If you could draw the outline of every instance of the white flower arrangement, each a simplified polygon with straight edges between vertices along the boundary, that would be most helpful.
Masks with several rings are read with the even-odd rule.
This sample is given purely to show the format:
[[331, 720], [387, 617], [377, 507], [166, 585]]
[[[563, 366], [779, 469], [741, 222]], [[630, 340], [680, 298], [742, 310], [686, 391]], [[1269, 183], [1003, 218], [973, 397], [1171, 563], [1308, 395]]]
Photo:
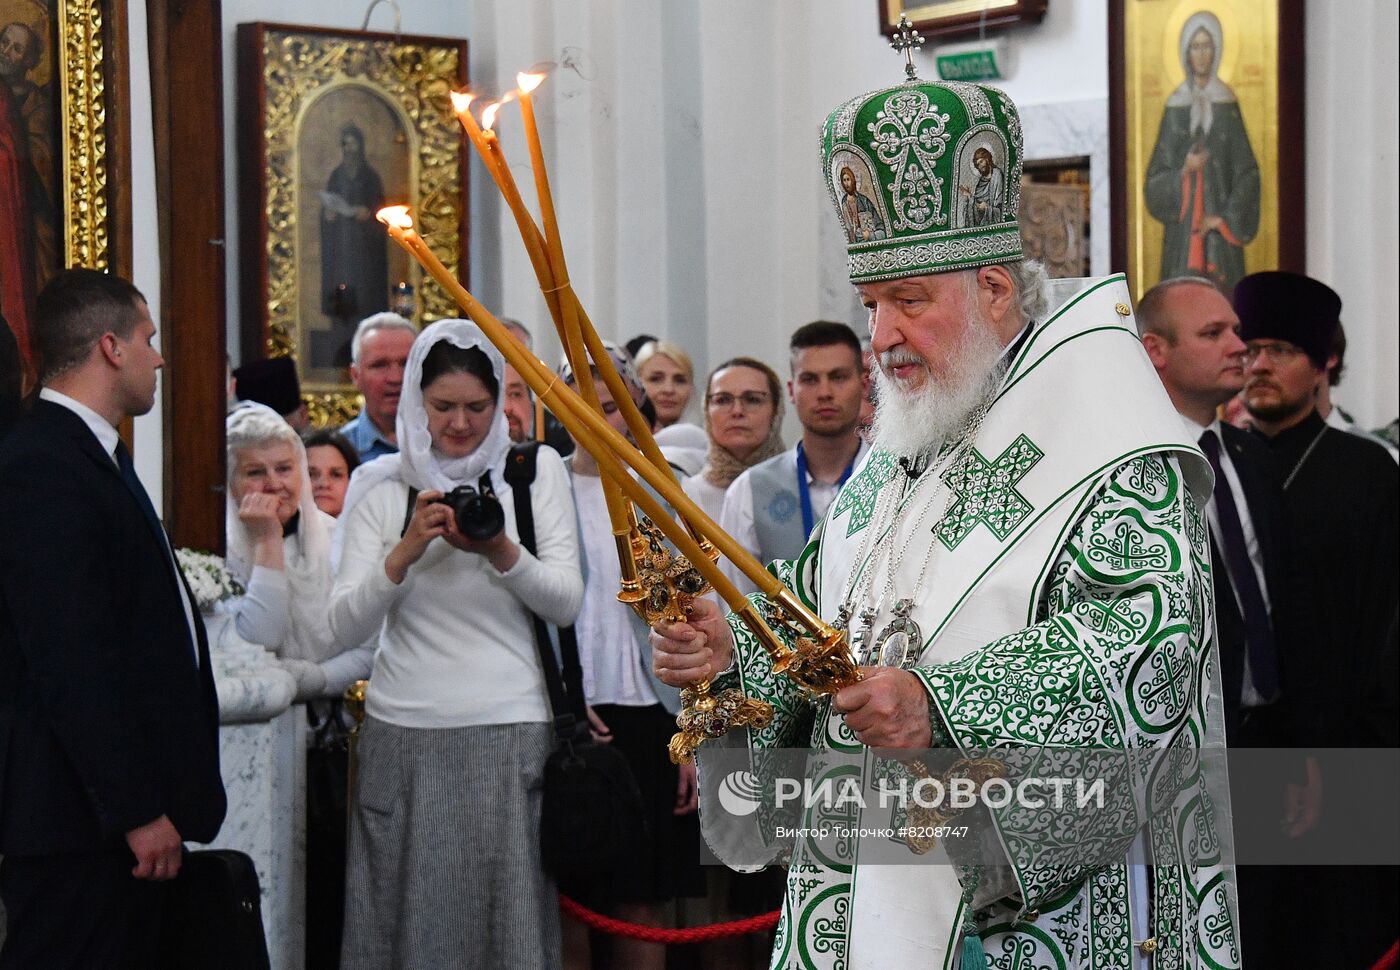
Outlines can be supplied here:
[[223, 558], [208, 552], [201, 552], [186, 548], [176, 549], [177, 562], [189, 585], [201, 612], [209, 612], [220, 602], [243, 594], [245, 590], [229, 570]]

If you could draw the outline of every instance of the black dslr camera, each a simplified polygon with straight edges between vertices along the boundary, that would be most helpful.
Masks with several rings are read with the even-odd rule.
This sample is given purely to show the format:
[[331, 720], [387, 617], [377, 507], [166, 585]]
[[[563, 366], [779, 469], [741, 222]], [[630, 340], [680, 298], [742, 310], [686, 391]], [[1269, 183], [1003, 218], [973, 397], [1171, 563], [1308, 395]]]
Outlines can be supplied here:
[[505, 525], [504, 510], [490, 486], [489, 479], [484, 476], [478, 487], [465, 484], [457, 486], [436, 502], [450, 506], [453, 511], [458, 531], [468, 538], [477, 541], [489, 539], [500, 533]]

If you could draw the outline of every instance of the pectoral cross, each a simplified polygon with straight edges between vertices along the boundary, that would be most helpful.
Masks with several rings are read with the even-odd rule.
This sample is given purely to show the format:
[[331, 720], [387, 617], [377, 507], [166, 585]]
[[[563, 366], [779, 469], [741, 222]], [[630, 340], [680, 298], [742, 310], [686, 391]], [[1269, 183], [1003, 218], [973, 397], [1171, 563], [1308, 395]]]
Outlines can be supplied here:
[[923, 45], [924, 40], [919, 32], [912, 27], [905, 14], [901, 14], [896, 33], [890, 43], [891, 49], [904, 54], [906, 61], [905, 69], [907, 80], [911, 81], [918, 80], [912, 54]]

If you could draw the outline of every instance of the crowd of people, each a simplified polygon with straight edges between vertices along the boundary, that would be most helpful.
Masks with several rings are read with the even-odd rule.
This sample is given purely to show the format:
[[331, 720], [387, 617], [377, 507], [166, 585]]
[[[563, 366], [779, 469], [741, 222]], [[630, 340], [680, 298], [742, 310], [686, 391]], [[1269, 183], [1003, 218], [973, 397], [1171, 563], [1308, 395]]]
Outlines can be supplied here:
[[[662, 944], [603, 936], [560, 912], [559, 890], [599, 912], [644, 926], [784, 910], [773, 937], [716, 944], [701, 959], [717, 968], [759, 963], [812, 966], [949, 965], [957, 945], [965, 967], [1026, 959], [1047, 965], [1121, 966], [1160, 949], [1178, 966], [1239, 966], [1240, 943], [1255, 965], [1363, 966], [1395, 938], [1396, 880], [1389, 868], [1241, 871], [1242, 940], [1236, 938], [1219, 859], [1208, 858], [1210, 799], [1195, 778], [1170, 791], [1150, 881], [1138, 864], [1150, 825], [1113, 833], [1110, 865], [1019, 871], [999, 893], [944, 866], [857, 869], [799, 843], [779, 878], [702, 871], [696, 769], [665, 756], [682, 688], [701, 679], [752, 690], [776, 709], [754, 744], [847, 748], [1201, 747], [1218, 731], [1232, 748], [1396, 747], [1399, 470], [1391, 447], [1349, 422], [1329, 397], [1343, 367], [1342, 299], [1321, 281], [1287, 272], [1252, 273], [1227, 294], [1200, 276], [1162, 281], [1141, 298], [1134, 344], [1124, 284], [1083, 284], [1060, 304], [1039, 264], [1021, 259], [1013, 198], [936, 247], [903, 223], [852, 241], [851, 276], [869, 313], [867, 340], [843, 322], [813, 321], [793, 330], [784, 362], [732, 356], [700, 380], [682, 347], [646, 336], [606, 350], [688, 497], [831, 621], [848, 625], [866, 676], [824, 700], [800, 693], [712, 599], [698, 600], [688, 622], [645, 627], [617, 597], [621, 574], [599, 465], [539, 403], [474, 323], [375, 314], [357, 325], [348, 370], [364, 405], [340, 430], [313, 429], [290, 358], [247, 362], [234, 373], [227, 419], [227, 564], [243, 591], [220, 605], [242, 637], [277, 654], [312, 722], [310, 765], [344, 776], [345, 688], [368, 679], [355, 782], [308, 799], [308, 966], [664, 968]], [[152, 966], [183, 843], [212, 841], [225, 815], [212, 665], [203, 623], [117, 427], [152, 408], [161, 361], [145, 297], [114, 275], [71, 268], [43, 288], [34, 322], [42, 389], [0, 417], [0, 892], [9, 920], [0, 967]], [[547, 629], [576, 638], [591, 737], [622, 753], [644, 809], [614, 868], [558, 880], [540, 861], [541, 788], [556, 729], [541, 654]], [[942, 96], [1013, 170], [1021, 148], [1014, 105], [971, 85], [917, 85], [870, 94], [833, 114], [823, 137], [826, 170], [854, 183], [851, 132], [899, 98]], [[1285, 783], [1232, 794], [1281, 820], [1280, 837], [1301, 846], [1318, 830], [1350, 824], [1342, 784], [1303, 753]], [[595, 392], [607, 423], [628, 434], [615, 385], [562, 364], [560, 382]], [[529, 451], [535, 474], [525, 493], [507, 479], [508, 461]], [[789, 405], [800, 429], [790, 448], [782, 432]], [[1321, 932], [1277, 933], [1280, 919]]]
[[[647, 805], [647, 827], [626, 850], [628, 866], [565, 890], [588, 905], [639, 925], [662, 925], [675, 916], [672, 900], [715, 896], [705, 914], [732, 915], [776, 906], [778, 889], [751, 876], [707, 884], [700, 867], [694, 767], [670, 765], [665, 753], [679, 692], [656, 677], [646, 627], [616, 597], [620, 573], [597, 464], [586, 450], [541, 448], [533, 494], [536, 552], [522, 548], [503, 467], [513, 444], [546, 435], [527, 387], [471, 322], [442, 320], [420, 331], [404, 318], [381, 313], [362, 322], [352, 342], [352, 373], [365, 405], [342, 430], [294, 429], [305, 416], [293, 369], [278, 361], [240, 367], [226, 429], [228, 464], [227, 564], [246, 592], [223, 605], [243, 639], [266, 646], [294, 676], [322, 747], [333, 748], [349, 725], [337, 700], [356, 679], [370, 680], [348, 836], [331, 811], [311, 814], [308, 893], [310, 966], [448, 965], [468, 951], [485, 966], [593, 967], [588, 928], [559, 914], [554, 883], [538, 862], [539, 787], [552, 736], [532, 617], [576, 630], [593, 735], [624, 752]], [[1339, 431], [1318, 408], [1337, 369], [1340, 299], [1322, 283], [1290, 273], [1248, 276], [1230, 299], [1200, 277], [1163, 281], [1145, 295], [1136, 314], [1143, 344], [1171, 400], [1216, 471], [1210, 513], [1226, 728], [1235, 747], [1395, 746], [1395, 678], [1375, 675], [1395, 659], [1395, 546], [1367, 540], [1396, 531], [1397, 468], [1382, 439], [1350, 426]], [[849, 325], [817, 320], [792, 333], [786, 380], [759, 359], [734, 357], [711, 370], [692, 409], [694, 365], [677, 345], [648, 339], [636, 354], [607, 345], [636, 405], [650, 401], [654, 430], [692, 498], [763, 562], [793, 560], [871, 447], [862, 414], [873, 402], [865, 348]], [[141, 341], [144, 301], [125, 283], [73, 270], [51, 284], [36, 335], [71, 366], [48, 372], [39, 400], [6, 449], [5, 518], [20, 551], [36, 484], [14, 464], [41, 442], [45, 421], [80, 435], [102, 414], [140, 414], [155, 374], [117, 371], [122, 341]], [[32, 852], [70, 847], [61, 811], [46, 820], [34, 800], [60, 797], [52, 787], [25, 794], [5, 791], [6, 892], [14, 953], [52, 925], [29, 921], [23, 870]], [[43, 704], [72, 711], [82, 679], [47, 670], [25, 647], [32, 630], [11, 608], [6, 629], [7, 697], [20, 708], [6, 726], [63, 735]], [[1256, 954], [1277, 951], [1270, 916], [1300, 899], [1287, 871], [1241, 871], [1246, 947]], [[78, 762], [86, 803], [98, 791], [102, 831], [120, 831], [146, 874], [175, 871], [178, 857], [139, 850], [140, 808], [102, 787], [106, 766]], [[445, 496], [466, 486], [494, 494], [505, 512], [501, 529], [483, 539], [466, 536]], [[159, 805], [180, 839], [209, 838], [217, 827], [205, 742], [202, 814]], [[1276, 793], [1299, 837], [1318, 822], [1321, 781], [1304, 766], [1295, 793]], [[32, 550], [5, 557], [6, 602], [23, 589], [48, 602]], [[615, 966], [664, 967], [662, 945], [626, 939], [609, 945]], [[590, 375], [608, 422], [626, 435], [622, 412], [596, 371]], [[793, 406], [801, 431], [790, 449], [781, 436], [785, 404]], [[1395, 888], [1382, 882], [1364, 896], [1382, 913]], [[189, 623], [202, 675], [210, 669], [197, 622]], [[204, 738], [209, 711], [189, 710]], [[115, 403], [96, 409], [95, 386]]]

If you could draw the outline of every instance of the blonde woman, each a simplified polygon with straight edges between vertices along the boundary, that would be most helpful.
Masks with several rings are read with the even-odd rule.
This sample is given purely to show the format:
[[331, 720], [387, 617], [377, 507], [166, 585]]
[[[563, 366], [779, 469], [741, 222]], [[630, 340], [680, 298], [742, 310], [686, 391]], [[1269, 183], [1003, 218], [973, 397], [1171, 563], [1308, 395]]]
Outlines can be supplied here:
[[327, 619], [333, 583], [329, 541], [335, 522], [314, 504], [305, 448], [299, 435], [279, 414], [261, 404], [243, 403], [225, 418], [228, 477], [226, 524], [228, 568], [246, 588], [246, 594], [220, 606], [234, 617], [235, 630], [245, 640], [271, 649], [298, 682], [297, 700], [338, 697], [351, 683], [367, 675], [373, 649], [362, 642], [345, 644], [332, 636]]
[[693, 394], [694, 386], [694, 368], [690, 357], [681, 347], [667, 341], [655, 340], [644, 345], [638, 351], [634, 363], [647, 397], [656, 409], [657, 430], [665, 429], [682, 421]]

